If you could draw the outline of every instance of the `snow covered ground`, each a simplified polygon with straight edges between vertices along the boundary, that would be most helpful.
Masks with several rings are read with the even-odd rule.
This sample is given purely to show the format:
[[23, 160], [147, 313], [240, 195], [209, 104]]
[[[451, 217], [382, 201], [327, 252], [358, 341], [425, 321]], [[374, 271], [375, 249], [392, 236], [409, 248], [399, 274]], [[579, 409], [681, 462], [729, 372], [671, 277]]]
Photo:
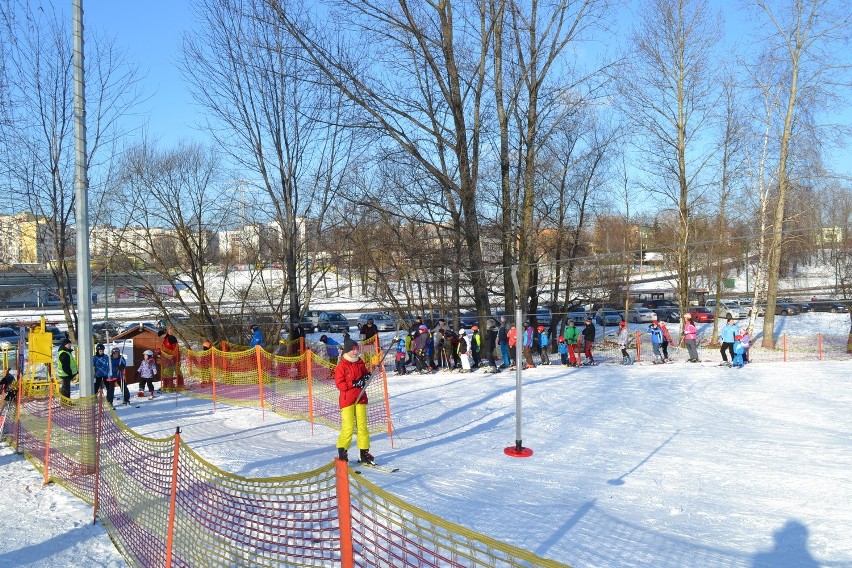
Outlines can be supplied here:
[[[380, 461], [401, 468], [399, 473], [364, 472], [395, 495], [443, 518], [572, 566], [753, 567], [852, 566], [852, 382], [852, 361], [752, 364], [741, 370], [705, 365], [605, 365], [577, 369], [541, 366], [523, 373], [522, 440], [535, 454], [525, 459], [507, 457], [502, 451], [516, 440], [515, 373], [389, 376], [392, 415], [396, 431], [392, 444], [387, 435], [373, 437], [372, 449]], [[337, 432], [319, 425], [312, 436], [309, 425], [252, 409], [219, 406], [214, 414], [211, 402], [166, 396], [119, 411], [122, 419], [146, 436], [167, 437], [180, 425], [185, 440], [206, 459], [227, 470], [251, 477], [303, 472], [332, 460]], [[40, 475], [5, 446], [0, 449], [0, 479], [4, 485], [0, 566], [124, 566], [101, 525], [92, 525], [91, 510], [58, 486], [42, 487]]]

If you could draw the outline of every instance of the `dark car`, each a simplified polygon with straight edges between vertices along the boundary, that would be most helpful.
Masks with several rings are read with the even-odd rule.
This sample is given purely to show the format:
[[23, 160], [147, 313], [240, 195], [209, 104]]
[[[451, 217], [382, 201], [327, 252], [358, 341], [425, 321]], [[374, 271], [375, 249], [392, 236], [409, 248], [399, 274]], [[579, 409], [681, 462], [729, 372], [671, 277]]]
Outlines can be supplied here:
[[675, 307], [665, 306], [667, 307], [659, 307], [654, 310], [654, 312], [657, 316], [658, 320], [670, 323], [676, 323], [680, 321], [680, 313], [679, 308]]
[[668, 299], [654, 299], [642, 302], [644, 306], [656, 312], [657, 308], [671, 308], [678, 309], [678, 305], [672, 300]]
[[[92, 323], [92, 331], [94, 336], [97, 341], [103, 343], [107, 342], [120, 332], [120, 326], [117, 322], [107, 321]], [[54, 344], [61, 340], [64, 335], [60, 331], [60, 337], [57, 338], [56, 333], [54, 333]]]
[[349, 322], [341, 313], [321, 310], [307, 310], [299, 321], [299, 325], [305, 334], [316, 332], [345, 332], [349, 330]]
[[460, 326], [463, 328], [469, 328], [474, 325], [479, 325], [479, 318], [475, 310], [464, 310], [460, 315]]
[[552, 324], [552, 314], [550, 310], [546, 308], [537, 308], [535, 315], [537, 325], [542, 325], [548, 327]]
[[785, 316], [792, 315], [799, 315], [801, 311], [800, 307], [796, 304], [784, 302], [776, 302], [775, 311], [775, 315], [781, 315]]
[[814, 312], [849, 313], [849, 307], [842, 302], [829, 300], [812, 300], [810, 303], [811, 307]]

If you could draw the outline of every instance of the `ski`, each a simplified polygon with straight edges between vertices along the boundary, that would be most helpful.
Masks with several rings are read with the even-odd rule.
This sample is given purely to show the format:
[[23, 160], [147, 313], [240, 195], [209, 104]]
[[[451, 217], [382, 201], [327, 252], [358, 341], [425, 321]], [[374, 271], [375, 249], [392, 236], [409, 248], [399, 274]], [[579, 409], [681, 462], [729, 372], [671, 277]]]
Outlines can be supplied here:
[[[395, 473], [399, 471], [399, 468], [394, 468], [373, 463], [368, 463], [359, 461], [355, 461], [354, 464], [358, 467], [372, 469], [386, 473]], [[360, 471], [356, 469], [356, 473], [360, 473]]]

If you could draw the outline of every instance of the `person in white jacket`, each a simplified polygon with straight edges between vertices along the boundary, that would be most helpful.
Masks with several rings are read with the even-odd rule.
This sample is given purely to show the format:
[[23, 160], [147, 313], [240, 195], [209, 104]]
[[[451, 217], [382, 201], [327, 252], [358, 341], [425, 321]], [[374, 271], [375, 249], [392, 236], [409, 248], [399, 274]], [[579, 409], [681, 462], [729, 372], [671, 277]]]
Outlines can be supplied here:
[[628, 331], [626, 322], [623, 321], [619, 323], [620, 327], [617, 337], [617, 341], [623, 357], [622, 364], [628, 365], [634, 363], [628, 352], [627, 349], [630, 340], [630, 336]]

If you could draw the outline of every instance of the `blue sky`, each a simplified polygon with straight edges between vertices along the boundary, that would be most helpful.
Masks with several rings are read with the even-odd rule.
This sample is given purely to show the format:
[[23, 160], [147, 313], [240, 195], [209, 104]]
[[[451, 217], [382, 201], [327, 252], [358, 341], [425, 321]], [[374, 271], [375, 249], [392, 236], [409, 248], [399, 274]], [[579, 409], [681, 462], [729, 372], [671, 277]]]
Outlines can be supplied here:
[[[127, 50], [128, 58], [138, 66], [144, 78], [144, 92], [148, 99], [142, 106], [138, 117], [132, 119], [131, 126], [139, 128], [146, 127], [149, 135], [165, 144], [174, 144], [183, 139], [206, 140], [206, 135], [194, 129], [194, 125], [201, 120], [198, 110], [194, 106], [189, 91], [176, 64], [181, 50], [182, 34], [190, 29], [194, 23], [188, 0], [149, 0], [142, 2], [131, 0], [83, 0], [86, 24], [90, 31], [96, 29], [115, 37], [119, 46]], [[716, 9], [723, 9], [729, 42], [735, 37], [742, 46], [744, 33], [750, 24], [748, 16], [739, 9], [732, 9], [726, 0], [710, 0]], [[852, 177], [852, 159], [847, 148], [835, 150], [828, 159], [840, 171]], [[633, 19], [628, 15], [636, 0], [631, 0], [623, 9], [616, 25], [625, 32]], [[852, 117], [852, 109], [847, 108], [839, 114]]]
[[148, 99], [144, 102], [137, 118], [132, 119], [131, 125], [137, 127], [147, 126], [149, 134], [167, 144], [175, 143], [183, 138], [190, 139], [204, 138], [203, 134], [193, 129], [197, 114], [185, 82], [177, 66], [177, 62], [181, 48], [182, 34], [190, 29], [193, 24], [189, 3], [185, 0], [147, 0], [143, 2], [132, 0], [83, 0], [85, 26], [90, 31], [99, 31], [116, 38], [117, 47], [126, 49], [129, 60], [137, 65], [143, 78], [143, 90]]

